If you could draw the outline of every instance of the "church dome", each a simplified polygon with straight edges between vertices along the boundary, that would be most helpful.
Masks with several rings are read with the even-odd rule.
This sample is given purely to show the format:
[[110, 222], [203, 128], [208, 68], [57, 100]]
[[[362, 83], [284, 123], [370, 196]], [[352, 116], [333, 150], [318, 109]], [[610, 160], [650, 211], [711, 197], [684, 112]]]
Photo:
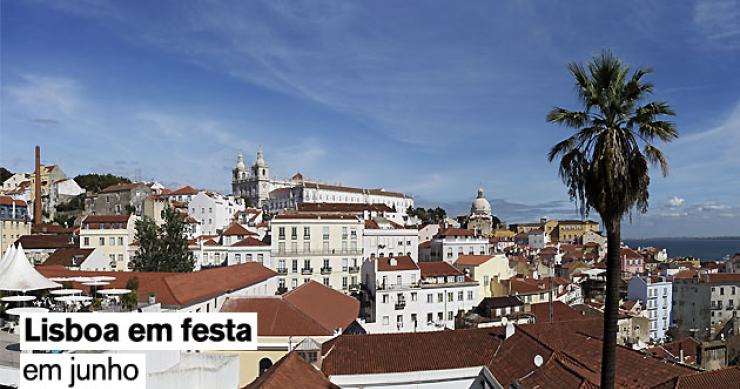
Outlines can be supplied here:
[[261, 167], [266, 167], [267, 165], [262, 152], [261, 150], [257, 152], [257, 158], [255, 162], [255, 166], [258, 167], [263, 168]]
[[246, 170], [246, 167], [244, 163], [243, 156], [241, 153], [239, 153], [237, 159], [236, 168], [237, 170], [242, 171]]
[[471, 215], [491, 215], [491, 206], [489, 202], [485, 197], [482, 187], [478, 192], [477, 198], [472, 202], [471, 209]]

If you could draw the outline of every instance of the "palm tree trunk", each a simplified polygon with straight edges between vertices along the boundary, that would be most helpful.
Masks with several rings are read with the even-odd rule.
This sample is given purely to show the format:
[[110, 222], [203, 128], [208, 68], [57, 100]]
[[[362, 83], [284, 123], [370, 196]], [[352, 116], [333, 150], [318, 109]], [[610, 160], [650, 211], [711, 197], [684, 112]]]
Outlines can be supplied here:
[[621, 277], [620, 247], [621, 243], [621, 221], [617, 216], [614, 220], [605, 220], [605, 226], [607, 233], [607, 249], [606, 262], [607, 268], [606, 273], [607, 277], [606, 282], [606, 297], [604, 309], [604, 318], [601, 381], [601, 389], [613, 389], [615, 385], [616, 355], [618, 320], [619, 288]]

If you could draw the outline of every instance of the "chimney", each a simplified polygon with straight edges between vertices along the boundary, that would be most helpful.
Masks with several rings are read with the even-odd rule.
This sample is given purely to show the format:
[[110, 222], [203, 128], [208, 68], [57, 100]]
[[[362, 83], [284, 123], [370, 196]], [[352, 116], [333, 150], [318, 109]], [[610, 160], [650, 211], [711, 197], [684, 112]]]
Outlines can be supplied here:
[[35, 148], [35, 178], [34, 201], [34, 225], [39, 226], [42, 222], [41, 191], [41, 173], [40, 150], [40, 146], [37, 145]]
[[505, 339], [509, 339], [515, 332], [515, 327], [513, 323], [512, 322], [508, 322], [505, 327]]
[[391, 257], [389, 261], [390, 266], [397, 266], [397, 259], [392, 257]]

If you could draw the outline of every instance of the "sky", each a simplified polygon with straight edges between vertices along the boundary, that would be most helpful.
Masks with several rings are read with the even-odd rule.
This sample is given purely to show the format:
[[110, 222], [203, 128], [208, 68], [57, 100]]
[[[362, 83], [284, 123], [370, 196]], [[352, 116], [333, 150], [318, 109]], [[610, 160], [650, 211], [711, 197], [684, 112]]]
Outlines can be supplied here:
[[60, 164], [68, 175], [109, 172], [176, 186], [186, 184], [227, 193], [237, 153], [242, 152], [249, 164], [261, 147], [274, 175], [287, 178], [296, 172], [331, 183], [401, 191], [414, 195], [419, 205], [446, 207], [451, 214], [466, 213], [479, 187], [484, 188], [496, 214], [508, 222], [577, 216], [555, 167], [545, 159], [549, 148], [572, 131], [545, 122], [545, 114], [554, 106], [578, 108], [567, 63], [584, 62], [607, 47], [631, 66], [653, 68], [654, 99], [668, 101], [678, 113], [674, 120], [682, 136], [670, 145], [661, 145], [672, 168], [665, 179], [656, 170], [652, 180], [648, 214], [634, 214], [623, 226], [623, 237], [740, 235], [740, 0], [666, 2], [645, 0], [613, 2], [563, 1], [253, 1], [34, 1], [4, 0], [0, 4], [0, 165], [12, 171], [33, 171], [33, 145], [41, 145], [43, 162]]

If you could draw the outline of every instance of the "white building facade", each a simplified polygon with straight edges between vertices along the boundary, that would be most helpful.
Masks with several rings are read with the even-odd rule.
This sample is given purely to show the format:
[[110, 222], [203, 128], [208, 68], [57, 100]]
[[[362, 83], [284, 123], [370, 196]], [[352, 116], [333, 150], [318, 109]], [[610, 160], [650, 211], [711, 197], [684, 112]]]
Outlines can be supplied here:
[[207, 235], [216, 235], [230, 225], [235, 214], [240, 211], [244, 210], [244, 203], [241, 199], [237, 199], [232, 196], [224, 196], [218, 193], [200, 192], [193, 197], [188, 206], [188, 215], [194, 218], [200, 222], [200, 233]]
[[489, 240], [485, 237], [476, 235], [474, 230], [454, 228], [449, 228], [439, 232], [431, 241], [431, 248], [430, 259], [433, 261], [443, 260], [451, 264], [455, 262], [460, 255], [484, 255], [489, 254]]

